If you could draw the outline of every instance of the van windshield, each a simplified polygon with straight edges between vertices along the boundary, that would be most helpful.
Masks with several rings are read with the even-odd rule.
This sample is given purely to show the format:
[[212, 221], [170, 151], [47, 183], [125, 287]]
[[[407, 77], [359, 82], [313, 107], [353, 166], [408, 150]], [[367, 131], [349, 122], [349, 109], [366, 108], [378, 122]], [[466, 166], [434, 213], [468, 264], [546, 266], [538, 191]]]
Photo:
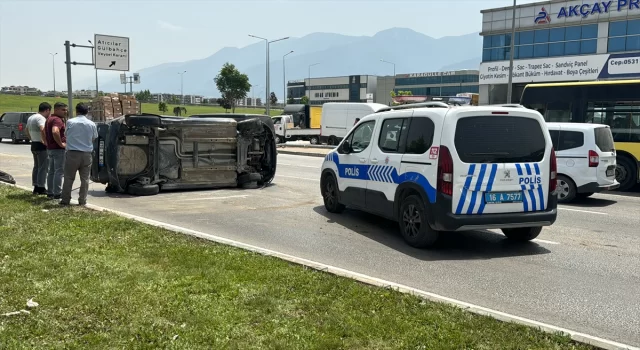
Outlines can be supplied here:
[[459, 119], [457, 123], [454, 142], [460, 160], [466, 163], [509, 163], [538, 162], [543, 159], [546, 143], [542, 128], [536, 119], [511, 116], [473, 116]]

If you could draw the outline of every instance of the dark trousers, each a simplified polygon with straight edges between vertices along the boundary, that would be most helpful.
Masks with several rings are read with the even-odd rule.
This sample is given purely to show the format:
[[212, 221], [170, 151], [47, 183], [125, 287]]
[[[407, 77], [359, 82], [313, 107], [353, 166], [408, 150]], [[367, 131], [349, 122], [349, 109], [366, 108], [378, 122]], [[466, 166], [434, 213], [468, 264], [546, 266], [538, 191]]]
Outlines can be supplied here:
[[46, 147], [43, 143], [39, 142], [31, 142], [31, 150], [33, 157], [32, 182], [32, 186], [33, 186], [39, 189], [44, 189], [46, 184], [47, 177], [48, 163], [48, 157]]

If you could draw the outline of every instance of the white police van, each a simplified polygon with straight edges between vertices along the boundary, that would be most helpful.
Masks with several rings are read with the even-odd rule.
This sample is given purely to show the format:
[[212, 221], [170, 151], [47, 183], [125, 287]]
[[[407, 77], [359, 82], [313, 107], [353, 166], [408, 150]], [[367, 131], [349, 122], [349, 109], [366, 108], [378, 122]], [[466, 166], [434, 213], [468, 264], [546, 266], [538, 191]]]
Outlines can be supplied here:
[[365, 116], [351, 130], [337, 148], [326, 156], [321, 170], [321, 191], [326, 209], [335, 214], [349, 207], [365, 211], [398, 221], [402, 235], [409, 245], [416, 247], [428, 247], [435, 243], [440, 232], [485, 229], [501, 229], [508, 238], [516, 240], [531, 240], [538, 236], [544, 226], [552, 225], [557, 218], [556, 173], [556, 161], [552, 141], [543, 117], [535, 110], [497, 106], [459, 107], [429, 108], [384, 111]]

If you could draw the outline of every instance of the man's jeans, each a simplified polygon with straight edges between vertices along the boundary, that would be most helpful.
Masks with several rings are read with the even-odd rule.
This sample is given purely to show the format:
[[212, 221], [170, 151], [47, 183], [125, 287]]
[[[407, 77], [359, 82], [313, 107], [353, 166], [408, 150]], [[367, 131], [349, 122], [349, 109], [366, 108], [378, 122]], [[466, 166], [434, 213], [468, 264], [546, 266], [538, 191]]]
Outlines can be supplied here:
[[48, 156], [46, 148], [43, 143], [37, 142], [32, 142], [31, 149], [32, 154], [34, 163], [32, 173], [32, 186], [44, 189], [46, 184], [47, 179], [48, 161]]
[[65, 149], [55, 149], [53, 150], [47, 150], [48, 157], [49, 163], [49, 169], [47, 177], [47, 195], [60, 196], [62, 192], [63, 171], [64, 167], [65, 155]]
[[80, 205], [85, 205], [87, 201], [87, 197], [92, 160], [92, 152], [71, 151], [66, 151], [64, 170], [64, 183], [62, 191], [61, 200], [61, 204], [69, 204], [71, 199], [71, 195], [73, 184], [75, 180], [76, 172], [78, 172], [80, 176], [80, 188], [78, 201]]

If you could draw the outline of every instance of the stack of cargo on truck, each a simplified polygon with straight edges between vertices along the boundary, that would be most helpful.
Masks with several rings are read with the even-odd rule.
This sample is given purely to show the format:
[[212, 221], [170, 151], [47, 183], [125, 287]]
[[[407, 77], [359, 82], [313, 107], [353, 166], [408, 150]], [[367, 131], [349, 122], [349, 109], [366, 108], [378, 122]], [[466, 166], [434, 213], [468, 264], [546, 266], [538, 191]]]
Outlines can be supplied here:
[[140, 114], [140, 104], [133, 95], [120, 95], [116, 93], [114, 93], [107, 95], [98, 97], [90, 102], [90, 115], [95, 122], [104, 122], [129, 114]]
[[312, 144], [318, 144], [320, 137], [322, 110], [322, 106], [311, 106], [303, 104], [291, 104], [285, 106], [282, 115], [273, 117], [276, 133], [276, 142], [281, 143], [289, 141], [308, 141]]

